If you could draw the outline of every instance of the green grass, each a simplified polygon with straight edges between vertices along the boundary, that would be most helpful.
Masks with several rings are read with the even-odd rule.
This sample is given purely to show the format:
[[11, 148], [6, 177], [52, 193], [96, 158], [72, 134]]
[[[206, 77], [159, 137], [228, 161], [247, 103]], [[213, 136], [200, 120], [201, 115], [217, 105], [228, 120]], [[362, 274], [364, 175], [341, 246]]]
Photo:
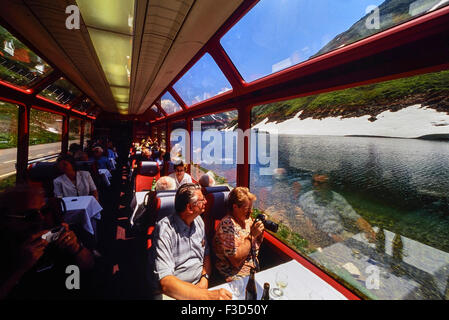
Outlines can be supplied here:
[[16, 180], [16, 174], [15, 174], [0, 180], [0, 192], [2, 192], [6, 190], [7, 188], [15, 186]]
[[365, 108], [370, 108], [364, 113], [369, 114], [376, 113], [376, 108], [381, 112], [393, 105], [403, 107], [415, 104], [430, 103], [430, 107], [434, 106], [440, 108], [449, 107], [449, 101], [447, 97], [449, 94], [449, 71], [436, 72], [412, 77], [394, 80], [337, 91], [280, 102], [258, 106], [252, 110], [252, 124], [254, 125], [268, 118], [268, 122], [282, 122], [291, 118], [300, 111], [304, 111], [302, 116], [307, 117], [320, 117], [320, 114], [324, 116], [354, 116], [354, 112], [359, 111]]

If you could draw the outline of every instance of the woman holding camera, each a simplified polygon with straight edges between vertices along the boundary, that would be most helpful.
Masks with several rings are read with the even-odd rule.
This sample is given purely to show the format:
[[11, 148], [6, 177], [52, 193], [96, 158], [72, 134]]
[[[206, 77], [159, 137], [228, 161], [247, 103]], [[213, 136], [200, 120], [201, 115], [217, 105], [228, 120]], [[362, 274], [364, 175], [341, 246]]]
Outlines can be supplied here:
[[256, 199], [255, 195], [249, 192], [249, 189], [244, 187], [237, 187], [230, 192], [228, 199], [228, 207], [229, 213], [220, 221], [213, 240], [213, 246], [216, 257], [216, 267], [225, 278], [226, 281], [231, 281], [241, 277], [249, 276], [251, 268], [258, 268], [258, 252], [263, 239], [264, 225], [262, 221], [256, 221], [250, 216], [253, 208], [253, 203]]

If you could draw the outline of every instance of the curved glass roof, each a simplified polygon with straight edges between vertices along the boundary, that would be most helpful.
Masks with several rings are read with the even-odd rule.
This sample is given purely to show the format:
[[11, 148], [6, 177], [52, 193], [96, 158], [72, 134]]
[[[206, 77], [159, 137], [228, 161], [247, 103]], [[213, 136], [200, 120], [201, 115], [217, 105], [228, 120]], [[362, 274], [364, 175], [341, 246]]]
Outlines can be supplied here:
[[48, 75], [53, 69], [44, 61], [21, 42], [13, 36], [4, 28], [0, 25], [0, 79], [7, 82], [20, 87], [27, 87]]
[[230, 90], [232, 90], [232, 87], [211, 56], [207, 52], [192, 68], [188, 70], [181, 79], [177, 81], [173, 87], [188, 106], [195, 104]]
[[81, 93], [75, 86], [64, 78], [61, 78], [56, 81], [48, 86], [43, 90], [39, 93], [38, 97], [39, 96], [49, 99], [54, 102], [62, 104], [66, 104], [73, 100], [74, 98], [78, 97]]
[[160, 103], [161, 106], [167, 114], [171, 114], [182, 110], [181, 106], [180, 106], [169, 92], [166, 92], [162, 97]]
[[262, 0], [222, 37], [221, 43], [243, 78], [248, 83], [315, 57], [342, 47], [432, 11], [449, 4], [447, 0], [412, 0], [394, 1], [372, 0], [347, 0], [343, 1], [331, 0]]

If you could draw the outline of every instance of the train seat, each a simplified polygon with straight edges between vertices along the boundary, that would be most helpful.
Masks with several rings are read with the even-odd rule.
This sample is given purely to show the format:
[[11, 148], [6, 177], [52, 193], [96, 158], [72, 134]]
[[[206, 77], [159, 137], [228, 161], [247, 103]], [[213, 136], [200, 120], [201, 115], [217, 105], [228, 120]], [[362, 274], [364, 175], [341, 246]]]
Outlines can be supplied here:
[[216, 227], [221, 219], [226, 215], [227, 211], [227, 201], [230, 191], [229, 187], [225, 186], [216, 186], [210, 187], [202, 188], [202, 191], [207, 201], [205, 211], [202, 216], [205, 223], [205, 227], [206, 233], [209, 243], [211, 243]]
[[152, 187], [153, 181], [159, 179], [160, 175], [160, 171], [157, 162], [149, 161], [142, 161], [139, 165], [136, 171], [135, 182], [135, 192], [145, 191], [149, 191]]
[[62, 174], [57, 167], [55, 162], [38, 162], [32, 164], [28, 166], [27, 172], [27, 176], [30, 183], [35, 185], [39, 185], [43, 187], [45, 194], [45, 198], [50, 198], [54, 196], [54, 191], [53, 180]]

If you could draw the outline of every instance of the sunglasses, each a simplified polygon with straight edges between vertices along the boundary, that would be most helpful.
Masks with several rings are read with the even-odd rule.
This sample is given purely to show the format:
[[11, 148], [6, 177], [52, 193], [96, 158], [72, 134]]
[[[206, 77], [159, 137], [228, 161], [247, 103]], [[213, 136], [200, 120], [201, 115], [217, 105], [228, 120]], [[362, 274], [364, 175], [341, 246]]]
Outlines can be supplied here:
[[20, 219], [27, 221], [37, 220], [40, 219], [41, 215], [42, 214], [41, 209], [28, 209], [30, 210], [25, 210], [15, 214], [10, 214], [4, 215], [9, 218]]

